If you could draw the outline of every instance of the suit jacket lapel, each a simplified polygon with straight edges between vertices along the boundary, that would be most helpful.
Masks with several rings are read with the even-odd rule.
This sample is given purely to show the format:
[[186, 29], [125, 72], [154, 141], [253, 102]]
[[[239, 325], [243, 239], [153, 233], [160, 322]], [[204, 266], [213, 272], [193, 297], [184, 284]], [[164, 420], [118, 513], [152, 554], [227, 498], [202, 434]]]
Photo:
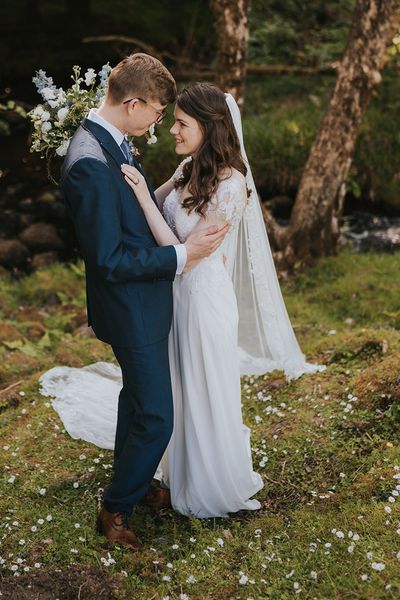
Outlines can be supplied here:
[[[112, 135], [103, 127], [97, 123], [86, 118], [82, 123], [82, 127], [91, 133], [98, 140], [101, 145], [112, 157], [120, 168], [121, 164], [126, 162], [126, 157], [121, 149], [116, 142]], [[149, 191], [154, 202], [157, 204], [156, 198], [153, 190], [147, 178], [135, 156], [133, 156], [133, 164], [141, 173], [145, 178]]]
[[122, 163], [126, 162], [126, 158], [122, 150], [118, 145], [110, 133], [103, 127], [97, 123], [85, 118], [82, 123], [82, 127], [91, 133], [98, 141], [101, 145], [112, 157], [115, 161], [119, 167]]

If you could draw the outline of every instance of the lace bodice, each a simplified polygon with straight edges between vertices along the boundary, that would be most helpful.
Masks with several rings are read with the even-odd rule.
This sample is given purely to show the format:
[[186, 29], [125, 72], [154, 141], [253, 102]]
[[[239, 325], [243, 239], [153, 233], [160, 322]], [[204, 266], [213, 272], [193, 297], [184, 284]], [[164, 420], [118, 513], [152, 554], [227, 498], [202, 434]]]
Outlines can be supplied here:
[[[223, 253], [223, 248], [233, 231], [238, 225], [242, 217], [246, 204], [247, 197], [246, 192], [245, 178], [240, 172], [233, 170], [230, 177], [220, 182], [216, 191], [211, 198], [204, 217], [205, 225], [219, 223], [226, 221], [231, 225], [231, 229], [217, 253]], [[182, 207], [181, 200], [182, 190], [179, 188], [172, 190], [165, 199], [163, 208], [164, 216], [168, 224], [182, 243], [185, 241], [202, 217], [197, 212], [193, 211], [190, 214], [186, 209]], [[182, 166], [189, 159], [185, 159], [178, 168], [174, 175], [174, 179], [178, 179], [182, 171]]]

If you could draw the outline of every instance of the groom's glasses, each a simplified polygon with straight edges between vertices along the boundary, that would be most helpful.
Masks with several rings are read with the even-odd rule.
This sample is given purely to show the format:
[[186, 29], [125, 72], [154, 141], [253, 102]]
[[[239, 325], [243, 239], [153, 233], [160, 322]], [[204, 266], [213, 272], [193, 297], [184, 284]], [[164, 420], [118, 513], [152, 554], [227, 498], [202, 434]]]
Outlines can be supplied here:
[[[143, 99], [138, 97], [137, 99], [142, 102], [149, 105], [156, 113], [158, 115], [156, 120], [155, 121], [156, 124], [161, 124], [163, 121], [166, 115], [166, 109], [165, 109], [161, 111], [156, 109], [152, 104], [147, 101]], [[133, 98], [132, 98], [123, 102], [123, 104], [127, 104], [133, 100]]]

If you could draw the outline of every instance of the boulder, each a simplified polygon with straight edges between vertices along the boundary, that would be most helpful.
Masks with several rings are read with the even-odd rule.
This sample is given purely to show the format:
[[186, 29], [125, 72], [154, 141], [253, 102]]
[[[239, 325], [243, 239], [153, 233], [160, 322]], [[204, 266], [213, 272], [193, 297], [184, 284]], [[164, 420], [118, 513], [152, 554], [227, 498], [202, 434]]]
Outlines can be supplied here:
[[31, 267], [35, 270], [46, 267], [49, 265], [54, 263], [58, 261], [58, 256], [57, 252], [53, 251], [47, 251], [49, 252], [38, 253], [33, 255], [31, 262]]
[[0, 240], [0, 265], [10, 268], [15, 267], [21, 266], [25, 264], [29, 256], [29, 251], [25, 245], [19, 241], [15, 239], [9, 240]]
[[34, 223], [25, 229], [19, 236], [20, 241], [33, 251], [59, 250], [63, 248], [63, 243], [60, 238], [55, 227], [49, 223], [37, 222], [39, 223]]

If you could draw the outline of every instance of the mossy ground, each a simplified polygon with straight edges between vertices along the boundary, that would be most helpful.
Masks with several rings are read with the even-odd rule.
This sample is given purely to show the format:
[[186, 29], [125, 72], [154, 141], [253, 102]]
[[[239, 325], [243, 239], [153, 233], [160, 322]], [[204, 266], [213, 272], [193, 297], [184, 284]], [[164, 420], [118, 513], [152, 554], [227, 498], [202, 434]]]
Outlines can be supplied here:
[[265, 487], [258, 495], [263, 510], [222, 519], [208, 520], [187, 519], [168, 510], [156, 515], [144, 506], [137, 508], [133, 520], [146, 548], [136, 555], [121, 548], [109, 550], [104, 539], [95, 533], [94, 526], [101, 491], [108, 485], [113, 453], [70, 438], [48, 400], [38, 393], [38, 376], [56, 364], [78, 366], [99, 360], [114, 360], [110, 347], [85, 334], [84, 281], [81, 266], [56, 265], [16, 282], [3, 277], [0, 281], [0, 429], [1, 437], [0, 528], [1, 598], [159, 599], [163, 598], [218, 599], [378, 599], [398, 597], [400, 589], [400, 452], [397, 441], [400, 422], [400, 286], [399, 281], [400, 255], [356, 255], [344, 252], [304, 272], [284, 288], [288, 309], [304, 352], [311, 361], [327, 364], [327, 371], [288, 382], [277, 372], [262, 378], [243, 378], [243, 420], [252, 428], [253, 465], [264, 477]]

